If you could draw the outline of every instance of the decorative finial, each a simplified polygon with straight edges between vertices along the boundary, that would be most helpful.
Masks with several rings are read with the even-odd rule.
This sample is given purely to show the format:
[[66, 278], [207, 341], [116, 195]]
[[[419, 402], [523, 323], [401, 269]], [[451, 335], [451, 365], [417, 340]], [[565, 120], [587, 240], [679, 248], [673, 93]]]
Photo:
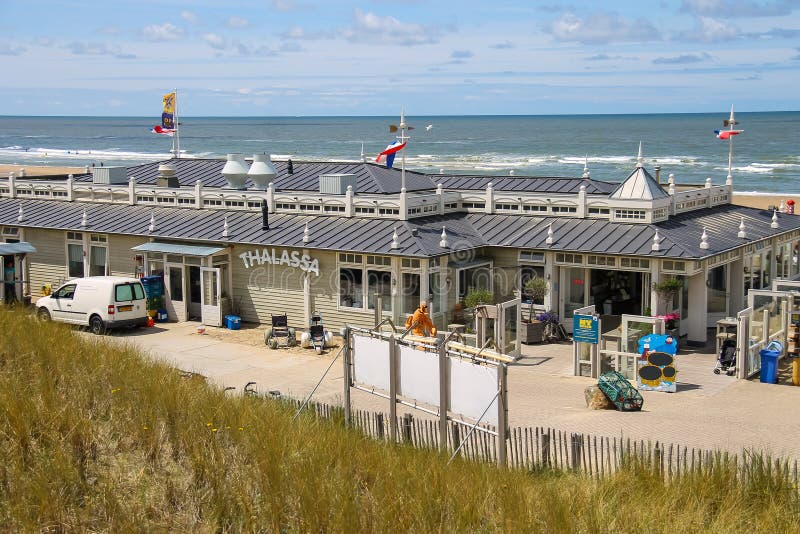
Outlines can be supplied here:
[[712, 181], [710, 177], [707, 177], [705, 183], [705, 187], [707, 188], [711, 188], [712, 186]]
[[156, 229], [156, 225], [155, 218], [153, 213], [151, 213], [151, 217], [149, 227], [149, 232], [153, 233]]
[[310, 240], [309, 229], [307, 221], [304, 228], [303, 237], [303, 243], [308, 243]]
[[742, 216], [741, 221], [739, 227], [739, 231], [737, 235], [739, 237], [737, 238], [745, 239], [746, 237], [744, 219]]
[[586, 188], [585, 184], [582, 184], [579, 189], [580, 192], [584, 192], [585, 194]]
[[777, 210], [773, 210], [772, 222], [771, 223], [770, 227], [774, 229], [776, 229], [779, 227], [777, 214]]
[[510, 170], [509, 171], [509, 175], [514, 175], [515, 171], [512, 169]]
[[439, 245], [442, 248], [448, 248], [448, 244], [446, 230], [445, 232], [445, 227], [444, 225], [442, 231], [441, 235], [441, 239]]
[[661, 240], [659, 236], [658, 229], [656, 229], [651, 248], [652, 251], [656, 252], [660, 251], [660, 242]]
[[779, 212], [784, 213], [785, 213], [786, 210], [785, 201], [782, 199], [779, 206]]
[[399, 242], [396, 227], [394, 227], [394, 229], [392, 237], [391, 248], [394, 249], [399, 249]]
[[700, 248], [705, 250], [709, 248], [708, 240], [708, 236], [705, 228], [704, 226], [703, 232], [701, 236], [701, 239]]
[[668, 183], [670, 184], [674, 184], [675, 182], [675, 177], [674, 173], [670, 173], [668, 176]]
[[226, 215], [224, 219], [224, 223], [222, 235], [225, 239], [229, 237], [229, 229], [228, 216]]
[[439, 174], [444, 174], [444, 169], [442, 168], [439, 169]]
[[366, 155], [364, 151], [364, 144], [362, 140], [361, 147], [361, 154], [360, 154], [362, 162], [366, 162]]
[[581, 176], [585, 179], [590, 179], [590, 172], [588, 166], [588, 153], [585, 157], [585, 162], [583, 170], [583, 175]]
[[553, 243], [553, 237], [552, 222], [548, 227], [546, 242], [547, 245], [552, 245]]
[[639, 144], [637, 160], [637, 167], [643, 167], [642, 143], [640, 140]]
[[83, 210], [83, 211], [81, 223], [81, 227], [87, 227], [88, 225], [88, 219], [86, 209]]
[[25, 218], [22, 204], [19, 205], [17, 221], [20, 222], [20, 223], [25, 221]]

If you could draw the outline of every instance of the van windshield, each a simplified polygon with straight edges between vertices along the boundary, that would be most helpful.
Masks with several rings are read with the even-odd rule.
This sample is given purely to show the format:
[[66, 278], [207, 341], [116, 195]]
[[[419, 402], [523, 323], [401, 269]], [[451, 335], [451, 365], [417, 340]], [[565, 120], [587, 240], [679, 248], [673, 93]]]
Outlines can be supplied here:
[[140, 283], [127, 283], [125, 284], [120, 284], [115, 286], [115, 300], [118, 302], [123, 302], [137, 300], [141, 300], [145, 298], [144, 291]]

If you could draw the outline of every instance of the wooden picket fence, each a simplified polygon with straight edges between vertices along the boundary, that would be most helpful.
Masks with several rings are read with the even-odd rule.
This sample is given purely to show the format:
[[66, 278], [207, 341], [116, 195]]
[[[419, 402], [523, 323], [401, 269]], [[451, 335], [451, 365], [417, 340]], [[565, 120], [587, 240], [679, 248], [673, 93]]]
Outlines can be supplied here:
[[[771, 476], [782, 477], [800, 491], [800, 478], [797, 459], [792, 461], [744, 451], [742, 455], [694, 448], [673, 444], [645, 442], [618, 437], [602, 437], [541, 427], [511, 427], [507, 444], [507, 467], [530, 471], [553, 470], [579, 472], [597, 478], [613, 473], [621, 467], [634, 465], [657, 470], [668, 480], [692, 473], [711, 473], [719, 470], [733, 468], [741, 478]], [[469, 435], [471, 426], [453, 421], [448, 421], [447, 450], [451, 454], [469, 434], [458, 454], [461, 458], [473, 461], [497, 462], [497, 439], [494, 434], [476, 431]], [[439, 445], [438, 421], [428, 418], [415, 418], [410, 412], [397, 417], [398, 443], [438, 451]], [[354, 409], [351, 413], [351, 426], [367, 436], [377, 440], [389, 441], [388, 414]], [[343, 407], [320, 403], [309, 403], [305, 409], [321, 418], [344, 421]], [[299, 400], [282, 398], [297, 409], [302, 404]], [[493, 430], [491, 426], [485, 424], [484, 429]]]

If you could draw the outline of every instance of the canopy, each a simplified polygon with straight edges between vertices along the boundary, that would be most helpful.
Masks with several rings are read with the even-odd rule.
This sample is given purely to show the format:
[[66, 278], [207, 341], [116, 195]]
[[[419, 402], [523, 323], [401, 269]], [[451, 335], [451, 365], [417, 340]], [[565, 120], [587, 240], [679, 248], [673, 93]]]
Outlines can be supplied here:
[[35, 248], [30, 243], [26, 242], [20, 242], [16, 243], [0, 243], [0, 255], [7, 255], [22, 254], [33, 253], [37, 252]]
[[152, 242], [147, 242], [132, 248], [132, 250], [142, 252], [157, 252], [170, 254], [200, 256], [204, 257], [213, 255], [224, 250], [225, 247], [191, 245], [187, 245], [174, 243]]

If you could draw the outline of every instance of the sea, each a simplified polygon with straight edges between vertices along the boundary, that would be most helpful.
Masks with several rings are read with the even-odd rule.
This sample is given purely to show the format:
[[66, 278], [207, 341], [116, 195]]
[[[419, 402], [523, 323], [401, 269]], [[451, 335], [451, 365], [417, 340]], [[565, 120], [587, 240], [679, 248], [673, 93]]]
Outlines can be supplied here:
[[[431, 173], [455, 174], [580, 177], [586, 164], [593, 179], [622, 182], [634, 168], [640, 141], [646, 167], [652, 172], [656, 163], [662, 167], [662, 180], [673, 173], [676, 183], [702, 184], [710, 177], [713, 184], [724, 184], [728, 168], [729, 142], [715, 138], [714, 129], [721, 129], [728, 112], [694, 114], [494, 116], [406, 116], [410, 137], [406, 150], [406, 168]], [[396, 138], [389, 126], [399, 124], [398, 117], [180, 117], [180, 144], [181, 158], [218, 158], [234, 152], [247, 155], [267, 153], [276, 159], [327, 161], [360, 160], [362, 151], [370, 162]], [[173, 138], [149, 132], [160, 118], [134, 117], [48, 117], [0, 116], [0, 163], [30, 165], [131, 165], [170, 158]], [[800, 193], [800, 111], [784, 112], [742, 112], [735, 114], [743, 133], [735, 137], [733, 165], [734, 189], [739, 192]]]

